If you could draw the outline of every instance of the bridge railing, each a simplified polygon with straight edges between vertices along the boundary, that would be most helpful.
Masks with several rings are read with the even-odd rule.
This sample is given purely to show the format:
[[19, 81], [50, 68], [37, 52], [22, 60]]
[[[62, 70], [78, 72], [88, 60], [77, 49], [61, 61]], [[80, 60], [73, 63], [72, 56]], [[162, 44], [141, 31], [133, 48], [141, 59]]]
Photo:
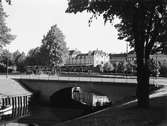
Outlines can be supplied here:
[[[111, 76], [101, 76], [95, 77], [89, 76], [91, 77], [87, 76], [86, 77], [82, 76], [66, 76], [50, 75], [42, 75], [44, 74], [38, 75], [31, 74], [29, 75], [11, 75], [7, 77], [11, 78], [26, 79], [32, 79], [37, 80], [35, 79], [44, 80], [60, 80], [75, 81], [79, 81], [96, 82], [113, 82], [117, 83], [115, 82], [124, 83], [137, 83], [136, 77], [134, 76], [113, 76], [115, 75]], [[157, 85], [158, 84], [162, 84], [167, 83], [167, 80], [161, 80], [161, 81], [158, 79], [154, 77], [151, 77], [150, 79], [150, 83], [153, 84]]]

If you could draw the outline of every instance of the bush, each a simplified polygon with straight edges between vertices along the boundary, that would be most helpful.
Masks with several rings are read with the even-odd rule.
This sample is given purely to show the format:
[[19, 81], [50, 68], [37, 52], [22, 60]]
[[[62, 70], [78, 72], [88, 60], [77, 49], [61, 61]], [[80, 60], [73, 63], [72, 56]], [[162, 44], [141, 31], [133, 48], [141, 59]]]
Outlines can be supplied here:
[[114, 71], [114, 67], [113, 64], [109, 63], [105, 63], [103, 67], [105, 73], [106, 72], [110, 72]]
[[162, 65], [160, 68], [160, 75], [163, 76], [167, 77], [167, 65]]

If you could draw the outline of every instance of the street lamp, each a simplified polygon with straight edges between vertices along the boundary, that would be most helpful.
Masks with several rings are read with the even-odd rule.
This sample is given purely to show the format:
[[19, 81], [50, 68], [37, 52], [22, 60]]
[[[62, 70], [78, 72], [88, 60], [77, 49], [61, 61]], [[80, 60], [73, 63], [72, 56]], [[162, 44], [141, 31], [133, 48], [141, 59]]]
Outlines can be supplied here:
[[8, 56], [6, 59], [6, 78], [8, 78]]

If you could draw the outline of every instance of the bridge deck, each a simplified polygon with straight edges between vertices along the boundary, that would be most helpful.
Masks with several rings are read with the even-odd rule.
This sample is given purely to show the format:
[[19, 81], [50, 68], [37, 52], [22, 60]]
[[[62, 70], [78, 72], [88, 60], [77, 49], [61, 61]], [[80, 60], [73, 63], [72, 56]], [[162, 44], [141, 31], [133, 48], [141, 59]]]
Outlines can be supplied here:
[[[32, 94], [31, 93], [22, 87], [19, 83], [12, 79], [18, 78], [23, 79], [30, 79], [49, 80], [58, 80], [75, 81], [79, 81], [98, 82], [105, 82], [122, 83], [133, 83], [133, 84], [137, 83], [136, 78], [137, 77], [130, 77], [126, 76], [118, 77], [106, 77], [108, 78], [101, 76], [103, 77], [69, 77], [59, 76], [61, 77], [56, 76], [38, 75], [9, 75], [7, 80], [5, 75], [1, 75], [0, 78], [0, 94], [11, 95]], [[150, 81], [151, 84], [162, 85], [167, 85], [167, 79], [165, 78], [160, 78], [154, 79], [156, 78], [151, 78]]]
[[[80, 81], [97, 82], [105, 82], [122, 83], [131, 83], [135, 84], [137, 83], [136, 76], [113, 76], [115, 75], [107, 76], [109, 75], [105, 76], [90, 77], [86, 76], [88, 77], [73, 76], [75, 77], [60, 76], [56, 76], [40, 75], [12, 75], [10, 76], [9, 77], [9, 78], [26, 79], [31, 79], [48, 80], [59, 80], [76, 81]], [[167, 78], [160, 77], [156, 78], [155, 77], [151, 77], [150, 80], [150, 84], [163, 85], [167, 85]]]

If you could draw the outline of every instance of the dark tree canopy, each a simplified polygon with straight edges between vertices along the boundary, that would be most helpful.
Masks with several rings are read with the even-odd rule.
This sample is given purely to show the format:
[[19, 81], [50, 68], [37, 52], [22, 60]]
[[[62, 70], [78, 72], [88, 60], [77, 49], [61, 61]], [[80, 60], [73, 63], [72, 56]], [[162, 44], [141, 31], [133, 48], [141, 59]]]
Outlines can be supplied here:
[[12, 55], [9, 51], [5, 49], [6, 50], [2, 50], [2, 52], [0, 56], [0, 63], [5, 65], [5, 67], [8, 61], [8, 65], [11, 65], [12, 63]]
[[[125, 39], [125, 40], [130, 42], [132, 47], [134, 47], [134, 40], [135, 40], [133, 28], [134, 22], [134, 15], [136, 14], [135, 9], [140, 5], [139, 3], [143, 0], [69, 0], [69, 5], [66, 11], [66, 12], [73, 13], [81, 12], [85, 10], [92, 13], [93, 14], [92, 18], [98, 16], [103, 15], [104, 21], [112, 21], [114, 18], [114, 16], [118, 16], [116, 17], [122, 20], [121, 21], [120, 23], [115, 25], [118, 31], [118, 39]], [[143, 11], [145, 16], [144, 17], [144, 29], [145, 35], [144, 33], [145, 39], [145, 46], [148, 50], [152, 49], [153, 46], [155, 42], [166, 42], [167, 38], [166, 27], [167, 29], [167, 17], [166, 19], [167, 14], [166, 7], [167, 1], [165, 0], [144, 0], [143, 3]]]
[[[10, 5], [11, 5], [11, 0], [4, 0]], [[3, 0], [0, 0], [1, 3]]]
[[43, 59], [40, 57], [48, 58], [39, 54], [41, 54], [40, 51], [40, 47], [35, 47], [37, 48], [31, 49], [28, 53], [28, 54], [26, 58], [26, 62], [25, 60], [26, 65], [30, 66], [39, 65], [43, 65], [44, 62], [45, 64], [46, 59], [42, 60], [44, 61], [40, 60]]
[[149, 104], [149, 81], [150, 73], [148, 65], [149, 65], [149, 57], [152, 50], [153, 49], [158, 48], [155, 46], [160, 45], [164, 45], [164, 44], [167, 40], [167, 0], [68, 0], [68, 7], [66, 11], [66, 12], [73, 13], [81, 12], [85, 10], [88, 12], [92, 13], [93, 15], [90, 20], [91, 21], [95, 17], [102, 15], [104, 19], [104, 22], [108, 21], [112, 22], [115, 17], [120, 18], [121, 22], [115, 25], [115, 26], [118, 31], [118, 39], [123, 39], [129, 42], [132, 47], [134, 47], [136, 53], [137, 63], [137, 76], [138, 86], [136, 91], [136, 95], [138, 99], [139, 106], [143, 107], [147, 107]]
[[25, 63], [24, 65], [26, 57], [24, 52], [19, 52], [18, 50], [12, 53], [12, 65], [14, 65], [18, 68], [15, 70], [22, 72], [26, 71], [25, 70], [25, 65], [24, 67]]

